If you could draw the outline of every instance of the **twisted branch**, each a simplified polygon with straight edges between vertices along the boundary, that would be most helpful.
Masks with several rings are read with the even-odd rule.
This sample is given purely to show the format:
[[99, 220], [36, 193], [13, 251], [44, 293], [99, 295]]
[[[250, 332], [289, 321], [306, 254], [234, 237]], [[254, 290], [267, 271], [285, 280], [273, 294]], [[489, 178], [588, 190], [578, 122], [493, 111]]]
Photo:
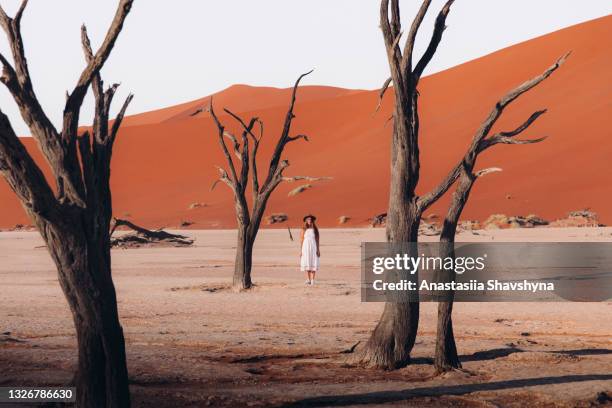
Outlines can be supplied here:
[[489, 115], [480, 127], [475, 134], [469, 147], [465, 155], [459, 163], [455, 165], [443, 180], [431, 191], [418, 199], [418, 206], [421, 212], [425, 210], [446, 193], [459, 176], [462, 168], [467, 163], [474, 163], [478, 154], [490, 147], [497, 144], [528, 144], [542, 142], [545, 138], [517, 140], [512, 138], [528, 129], [546, 110], [539, 110], [531, 114], [529, 118], [519, 126], [511, 131], [502, 132], [489, 136], [490, 131], [501, 115], [506, 107], [520, 96], [536, 86], [546, 79], [563, 64], [569, 54], [569, 52], [556, 61], [553, 65], [548, 68], [541, 74], [525, 82], [507, 93], [497, 102]]

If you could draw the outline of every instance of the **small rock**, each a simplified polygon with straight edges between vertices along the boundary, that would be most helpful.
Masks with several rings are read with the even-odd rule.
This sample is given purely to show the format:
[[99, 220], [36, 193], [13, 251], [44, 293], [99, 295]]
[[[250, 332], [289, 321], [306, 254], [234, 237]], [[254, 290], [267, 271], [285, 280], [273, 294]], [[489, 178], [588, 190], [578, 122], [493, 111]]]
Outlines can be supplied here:
[[420, 225], [419, 226], [418, 234], [420, 235], [433, 236], [439, 235], [441, 232], [441, 228], [436, 224], [432, 224], [422, 221]]
[[483, 223], [484, 229], [493, 229], [516, 228], [532, 228], [538, 226], [547, 225], [549, 222], [533, 214], [526, 216], [508, 216], [504, 214], [493, 214], [486, 219]]
[[599, 223], [597, 214], [587, 209], [583, 210], [573, 211], [569, 213], [567, 218], [558, 220], [551, 222], [549, 226], [554, 227], [602, 227], [606, 225]]

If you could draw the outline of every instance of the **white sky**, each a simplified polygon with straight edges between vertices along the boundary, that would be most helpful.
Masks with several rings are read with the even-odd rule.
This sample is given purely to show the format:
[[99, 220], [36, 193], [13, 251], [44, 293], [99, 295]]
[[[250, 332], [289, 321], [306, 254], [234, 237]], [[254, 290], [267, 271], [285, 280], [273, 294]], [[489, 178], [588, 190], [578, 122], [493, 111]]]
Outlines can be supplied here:
[[[120, 98], [130, 91], [136, 95], [128, 113], [135, 113], [155, 109], [199, 98], [237, 83], [283, 87], [290, 86], [299, 74], [313, 67], [317, 70], [303, 83], [370, 89], [379, 87], [388, 74], [384, 49], [378, 25], [379, 0], [233, 0], [213, 1], [191, 0], [136, 0], [113, 52], [103, 71], [105, 83], [122, 82]], [[427, 72], [432, 73], [505, 47], [564, 27], [612, 13], [612, 2], [608, 0], [456, 0], [450, 13], [444, 38]], [[95, 49], [100, 42], [115, 11], [117, 0], [30, 0], [22, 21], [25, 46], [36, 92], [48, 114], [57, 125], [60, 121], [66, 90], [72, 89], [84, 65], [80, 42], [80, 24], [86, 22]], [[0, 108], [8, 115], [18, 133], [29, 134], [9, 93], [2, 86], [0, 90]], [[434, 0], [418, 41], [417, 52], [423, 51], [428, 41], [434, 19], [444, 0]], [[403, 27], [408, 27], [421, 1], [402, 0]], [[92, 116], [92, 100], [86, 100], [81, 117], [83, 123], [90, 123]], [[19, 0], [0, 0], [6, 11], [12, 16], [19, 5]], [[0, 51], [9, 56], [5, 34], [0, 31]]]

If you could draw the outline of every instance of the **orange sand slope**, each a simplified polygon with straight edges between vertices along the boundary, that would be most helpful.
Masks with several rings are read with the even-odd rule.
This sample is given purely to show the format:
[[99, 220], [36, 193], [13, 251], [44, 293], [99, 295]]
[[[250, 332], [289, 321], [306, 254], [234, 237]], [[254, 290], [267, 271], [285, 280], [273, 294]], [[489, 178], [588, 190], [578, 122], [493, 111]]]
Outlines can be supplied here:
[[[612, 189], [610, 163], [612, 149], [610, 121], [612, 94], [612, 56], [604, 39], [612, 37], [612, 16], [607, 16], [516, 45], [423, 79], [421, 85], [421, 192], [427, 191], [436, 184], [462, 155], [473, 134], [498, 98], [511, 88], [541, 72], [566, 51], [571, 50], [572, 55], [563, 67], [548, 80], [510, 107], [498, 125], [499, 130], [513, 129], [535, 110], [547, 107], [548, 111], [523, 137], [550, 136], [542, 144], [526, 146], [497, 146], [484, 154], [479, 163], [479, 167], [498, 166], [505, 171], [486, 176], [476, 184], [463, 219], [482, 219], [493, 213], [516, 215], [536, 214], [548, 219], [562, 217], [569, 211], [588, 207], [599, 214], [602, 222], [612, 224]], [[288, 213], [290, 225], [298, 225], [304, 213], [315, 213], [324, 227], [336, 225], [339, 216], [350, 216], [349, 226], [367, 225], [369, 217], [385, 211], [388, 196], [390, 124], [386, 124], [392, 102], [391, 91], [379, 113], [373, 115], [378, 91], [360, 91], [306, 85], [299, 90], [293, 133], [307, 133], [312, 141], [290, 143], [284, 156], [292, 163], [285, 175], [331, 176], [333, 180], [314, 182], [311, 189], [289, 198], [288, 192], [304, 183], [284, 183], [269, 202], [267, 213]], [[232, 228], [235, 224], [232, 195], [224, 184], [210, 192], [210, 187], [217, 174], [214, 164], [226, 166], [219, 148], [215, 129], [207, 112], [194, 113], [207, 104], [208, 97], [190, 103], [130, 117], [120, 134], [113, 159], [112, 178], [115, 214], [148, 226], [177, 226], [183, 221], [194, 221], [193, 228]], [[257, 115], [265, 121], [265, 135], [260, 152], [259, 170], [263, 173], [286, 111], [290, 90], [239, 85], [231, 87], [215, 95], [216, 110], [226, 107], [247, 117]], [[30, 222], [3, 180], [0, 184], [0, 228]], [[438, 215], [445, 212], [447, 197], [430, 210]], [[235, 132], [238, 128], [226, 115], [222, 119]], [[33, 150], [33, 140], [23, 139], [29, 149]], [[192, 203], [204, 203], [200, 208], [188, 209]], [[305, 81], [315, 81], [316, 73]]]

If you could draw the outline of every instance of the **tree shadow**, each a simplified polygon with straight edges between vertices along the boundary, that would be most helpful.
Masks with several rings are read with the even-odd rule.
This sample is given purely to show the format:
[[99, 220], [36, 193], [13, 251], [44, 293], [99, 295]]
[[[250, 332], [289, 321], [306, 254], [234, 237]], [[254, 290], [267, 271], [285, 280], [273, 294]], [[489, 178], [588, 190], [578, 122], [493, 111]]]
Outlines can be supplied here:
[[[459, 356], [461, 363], [492, 360], [505, 357], [515, 353], [519, 353], [528, 351], [517, 347], [506, 347], [480, 351], [479, 351], [472, 354]], [[564, 350], [535, 350], [544, 353], [553, 353], [574, 356], [605, 355], [612, 354], [612, 349], [603, 349], [586, 349]], [[429, 357], [415, 357], [410, 359], [410, 365], [433, 365], [433, 359]]]
[[[525, 350], [515, 347], [508, 347], [504, 348], [500, 348], [476, 352], [472, 354], [460, 356], [460, 361], [462, 362], [485, 361], [505, 357], [511, 354], [516, 353], [525, 352]], [[561, 354], [575, 356], [603, 355], [612, 354], [612, 349], [576, 349], [574, 350], [560, 350], [542, 351], [540, 352], [549, 353]]]
[[416, 397], [430, 397], [452, 395], [461, 395], [476, 392], [501, 390], [534, 386], [560, 384], [574, 382], [597, 381], [605, 381], [612, 380], [612, 374], [587, 374], [583, 375], [570, 375], [550, 377], [531, 378], [499, 381], [485, 383], [465, 384], [447, 386], [425, 387], [409, 389], [398, 391], [384, 391], [358, 394], [326, 396], [307, 398], [291, 403], [283, 405], [283, 407], [314, 407], [347, 406], [359, 404], [379, 404], [403, 401]]
[[577, 349], [575, 350], [567, 350], [553, 351], [550, 353], [567, 354], [565, 355], [578, 356], [599, 355], [603, 355], [612, 354], [612, 349]]
[[474, 353], [470, 355], [463, 355], [459, 357], [461, 362], [485, 361], [505, 357], [511, 354], [525, 351], [516, 347], [507, 347], [505, 348], [498, 348], [489, 350], [479, 351]]

